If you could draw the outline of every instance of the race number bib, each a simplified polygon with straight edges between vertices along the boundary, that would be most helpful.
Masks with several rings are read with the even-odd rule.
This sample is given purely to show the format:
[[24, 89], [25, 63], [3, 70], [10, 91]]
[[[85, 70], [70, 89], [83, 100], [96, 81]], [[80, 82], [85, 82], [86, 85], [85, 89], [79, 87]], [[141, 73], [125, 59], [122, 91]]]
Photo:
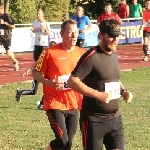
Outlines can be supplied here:
[[4, 29], [0, 29], [0, 35], [4, 35]]
[[120, 98], [120, 83], [118, 82], [111, 82], [109, 83], [105, 83], [105, 92], [111, 93], [111, 97], [110, 100], [111, 100], [115, 99]]
[[144, 25], [144, 27], [150, 27], [150, 22], [145, 22]]
[[62, 86], [63, 90], [65, 90], [72, 89], [68, 87], [67, 84], [67, 80], [69, 79], [70, 75], [63, 75], [58, 77], [58, 82], [63, 83]]
[[37, 35], [36, 36], [36, 41], [42, 45], [46, 44], [45, 43], [45, 37], [47, 36], [43, 35], [39, 35], [41, 34]]

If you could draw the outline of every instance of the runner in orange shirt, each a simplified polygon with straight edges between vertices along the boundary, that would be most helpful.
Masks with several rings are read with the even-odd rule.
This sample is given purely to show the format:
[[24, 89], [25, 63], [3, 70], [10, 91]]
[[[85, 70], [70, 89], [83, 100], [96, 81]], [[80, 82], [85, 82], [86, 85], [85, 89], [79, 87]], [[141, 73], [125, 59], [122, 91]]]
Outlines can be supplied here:
[[148, 53], [147, 55], [148, 49], [148, 42], [150, 39], [150, 0], [147, 0], [146, 3], [146, 7], [147, 9], [143, 12], [143, 16], [141, 30], [143, 27], [143, 48], [144, 56], [143, 61], [148, 61], [148, 56], [147, 58]]
[[114, 12], [112, 12], [112, 5], [109, 3], [108, 2], [105, 6], [105, 12], [98, 16], [97, 21], [97, 25], [99, 25], [102, 20], [110, 18], [115, 19], [121, 23], [122, 23], [121, 18], [118, 16], [119, 15]]
[[61, 28], [62, 43], [53, 46], [43, 51], [34, 67], [32, 71], [33, 78], [34, 78], [43, 84], [43, 88], [44, 98], [43, 107], [47, 115], [52, 129], [55, 134], [55, 139], [51, 141], [46, 148], [46, 150], [54, 150], [58, 149], [67, 150], [71, 150], [73, 138], [75, 134], [77, 129], [78, 119], [78, 103], [82, 99], [81, 95], [80, 95], [73, 90], [69, 88], [66, 83], [72, 71], [76, 65], [80, 56], [86, 51], [83, 49], [75, 46], [77, 41], [78, 34], [78, 30], [77, 25], [75, 21], [70, 19], [62, 23]]

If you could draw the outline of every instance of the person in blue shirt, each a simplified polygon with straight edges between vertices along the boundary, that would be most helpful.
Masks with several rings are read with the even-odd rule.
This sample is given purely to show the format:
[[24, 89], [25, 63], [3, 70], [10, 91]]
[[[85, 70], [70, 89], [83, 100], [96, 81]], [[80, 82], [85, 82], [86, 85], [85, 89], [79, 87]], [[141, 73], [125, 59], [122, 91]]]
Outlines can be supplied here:
[[71, 17], [71, 18], [77, 22], [77, 26], [79, 30], [79, 35], [77, 41], [76, 46], [83, 47], [85, 39], [85, 32], [90, 29], [91, 29], [92, 25], [91, 26], [91, 22], [88, 16], [83, 15], [84, 13], [84, 8], [80, 6], [79, 5], [76, 9], [76, 14]]

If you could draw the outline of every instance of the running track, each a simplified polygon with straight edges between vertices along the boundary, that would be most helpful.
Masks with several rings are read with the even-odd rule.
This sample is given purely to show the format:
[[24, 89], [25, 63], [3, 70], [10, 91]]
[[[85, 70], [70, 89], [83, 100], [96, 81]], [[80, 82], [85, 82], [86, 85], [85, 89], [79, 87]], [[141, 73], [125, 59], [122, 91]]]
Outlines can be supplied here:
[[[2, 57], [0, 53], [0, 85], [3, 85], [7, 83], [21, 82], [24, 81], [32, 80], [32, 79], [31, 75], [30, 75], [23, 77], [22, 75], [29, 67], [33, 62], [33, 60], [32, 53], [18, 53], [20, 54], [15, 54], [16, 58], [18, 59], [20, 68], [18, 71], [14, 71], [12, 62], [9, 58], [9, 57], [5, 55], [3, 56]], [[142, 45], [131, 45], [129, 46], [118, 46], [116, 53], [117, 53], [119, 57], [119, 61], [121, 70], [126, 70], [131, 69], [142, 66], [150, 66], [150, 61], [148, 62], [146, 62], [142, 61], [143, 57]]]

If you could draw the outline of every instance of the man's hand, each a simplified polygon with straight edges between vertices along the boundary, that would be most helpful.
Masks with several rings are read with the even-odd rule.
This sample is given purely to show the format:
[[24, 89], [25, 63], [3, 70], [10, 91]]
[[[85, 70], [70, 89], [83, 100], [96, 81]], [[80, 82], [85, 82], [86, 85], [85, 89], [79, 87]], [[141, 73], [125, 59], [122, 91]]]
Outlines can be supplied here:
[[85, 30], [79, 30], [79, 33], [83, 33], [83, 34], [87, 31]]
[[54, 76], [51, 80], [50, 78], [48, 85], [51, 87], [55, 88], [57, 90], [63, 90], [63, 83], [57, 82], [56, 81], [56, 77]]
[[9, 23], [8, 22], [4, 22], [6, 26], [9, 26]]
[[133, 98], [133, 94], [132, 93], [128, 91], [124, 91], [122, 95], [124, 99], [126, 102], [126, 103], [130, 103], [131, 102]]
[[27, 71], [23, 73], [23, 77], [27, 75], [28, 75], [31, 70], [32, 69], [28, 69]]
[[140, 28], [141, 31], [143, 29], [143, 25], [141, 25]]
[[2, 19], [0, 19], [0, 24], [5, 24], [4, 20]]
[[41, 25], [40, 26], [43, 32], [44, 31], [45, 33], [46, 29], [45, 26]]
[[105, 103], [109, 103], [111, 95], [110, 93], [104, 92], [99, 92], [100, 94], [97, 99], [101, 102]]

